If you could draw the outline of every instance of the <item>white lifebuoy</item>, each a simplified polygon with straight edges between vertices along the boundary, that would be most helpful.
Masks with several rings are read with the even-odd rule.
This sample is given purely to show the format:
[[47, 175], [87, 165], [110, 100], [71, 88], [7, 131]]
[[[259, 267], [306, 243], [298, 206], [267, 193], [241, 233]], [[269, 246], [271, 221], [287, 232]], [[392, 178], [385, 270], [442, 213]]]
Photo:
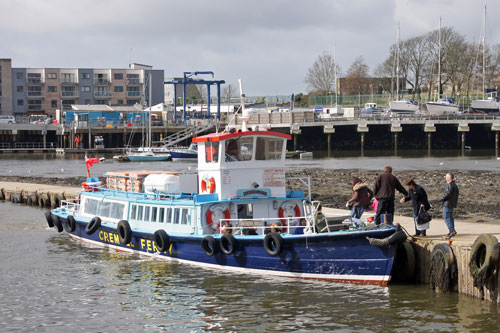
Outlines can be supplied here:
[[216, 184], [214, 177], [212, 177], [208, 179], [207, 178], [203, 178], [201, 181], [201, 187], [202, 193], [209, 193], [211, 194], [215, 192]]
[[211, 229], [215, 231], [215, 230], [220, 231], [221, 225], [220, 219], [229, 219], [231, 218], [231, 214], [229, 209], [226, 205], [222, 204], [216, 204], [207, 209], [206, 216], [205, 214], [207, 224]]
[[[285, 201], [280, 207], [278, 211], [278, 214], [281, 219], [282, 217], [282, 225], [286, 227], [287, 223], [287, 219], [285, 218], [295, 217], [297, 218], [301, 216], [301, 211], [299, 206], [295, 202], [289, 201]], [[293, 221], [298, 223], [299, 221], [292, 220], [288, 220], [290, 222], [289, 223]], [[285, 232], [287, 232], [287, 230], [285, 227]]]

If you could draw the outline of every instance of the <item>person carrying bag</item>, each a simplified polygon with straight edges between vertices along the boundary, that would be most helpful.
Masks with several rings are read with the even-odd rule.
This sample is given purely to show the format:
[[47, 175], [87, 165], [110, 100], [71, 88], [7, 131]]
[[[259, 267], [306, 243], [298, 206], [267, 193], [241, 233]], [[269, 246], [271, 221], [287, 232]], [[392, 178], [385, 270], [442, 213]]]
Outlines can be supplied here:
[[[401, 203], [411, 200], [413, 205], [415, 229], [416, 232], [414, 236], [422, 237], [426, 237], [426, 231], [430, 226], [430, 221], [431, 217], [428, 211], [431, 207], [428, 201], [427, 195], [425, 191], [422, 186], [416, 184], [414, 180], [409, 177], [405, 182], [405, 184], [409, 190], [409, 195], [400, 199]], [[423, 217], [419, 218], [420, 214]], [[426, 217], [424, 218], [424, 214]]]

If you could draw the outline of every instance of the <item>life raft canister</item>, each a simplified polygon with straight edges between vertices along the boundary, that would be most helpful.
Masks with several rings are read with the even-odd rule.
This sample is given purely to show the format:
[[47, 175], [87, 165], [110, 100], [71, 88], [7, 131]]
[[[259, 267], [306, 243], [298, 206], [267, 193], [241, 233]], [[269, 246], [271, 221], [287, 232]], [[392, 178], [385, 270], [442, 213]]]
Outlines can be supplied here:
[[[299, 217], [301, 216], [301, 212], [300, 207], [296, 203], [289, 201], [285, 201], [280, 207], [278, 213], [279, 217], [282, 218], [281, 222], [283, 226], [287, 226], [287, 217]], [[285, 227], [285, 231], [289, 231], [286, 229]]]
[[201, 187], [202, 193], [209, 193], [211, 194], [215, 192], [216, 184], [214, 177], [212, 177], [208, 179], [204, 178], [201, 181]]
[[230, 219], [231, 215], [229, 210], [225, 205], [217, 204], [209, 208], [206, 213], [206, 217], [207, 225], [214, 230], [220, 231], [220, 219]]

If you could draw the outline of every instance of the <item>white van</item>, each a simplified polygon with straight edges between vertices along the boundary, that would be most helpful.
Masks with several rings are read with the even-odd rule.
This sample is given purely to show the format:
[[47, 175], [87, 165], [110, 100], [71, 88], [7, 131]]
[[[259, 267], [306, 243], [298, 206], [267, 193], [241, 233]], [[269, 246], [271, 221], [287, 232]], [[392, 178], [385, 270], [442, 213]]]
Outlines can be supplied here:
[[14, 124], [16, 123], [15, 118], [14, 116], [10, 116], [0, 115], [0, 124]]

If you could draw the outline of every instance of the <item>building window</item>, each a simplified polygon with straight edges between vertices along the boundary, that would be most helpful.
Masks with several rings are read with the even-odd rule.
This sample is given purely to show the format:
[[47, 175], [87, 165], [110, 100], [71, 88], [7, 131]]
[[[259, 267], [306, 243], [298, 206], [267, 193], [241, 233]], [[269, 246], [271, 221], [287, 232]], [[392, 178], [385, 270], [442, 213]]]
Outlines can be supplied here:
[[90, 79], [90, 73], [82, 73], [81, 76], [82, 79]]
[[95, 104], [102, 105], [108, 105], [108, 101], [106, 100], [95, 100]]
[[90, 86], [82, 86], [81, 89], [82, 92], [90, 92]]
[[57, 108], [57, 100], [51, 100], [51, 107], [53, 108]]
[[17, 86], [17, 92], [23, 92], [23, 86]]
[[137, 102], [137, 100], [127, 100], [126, 106], [127, 105], [135, 105]]
[[24, 104], [24, 100], [22, 99], [18, 99], [17, 102], [18, 107], [19, 106], [23, 106]]
[[23, 79], [24, 77], [24, 73], [22, 72], [17, 72], [16, 74], [16, 78], [19, 79]]
[[57, 86], [48, 86], [48, 92], [57, 92]]
[[114, 92], [123, 92], [123, 86], [114, 86]]
[[123, 74], [121, 73], [114, 73], [114, 79], [118, 80], [119, 78], [120, 80], [123, 79]]
[[85, 105], [90, 105], [91, 104], [91, 100], [89, 99], [85, 99], [84, 102]]
[[118, 99], [117, 104], [122, 105], [123, 105], [123, 100], [122, 99]]
[[48, 73], [47, 76], [48, 79], [55, 79], [57, 78], [57, 74], [55, 73]]

